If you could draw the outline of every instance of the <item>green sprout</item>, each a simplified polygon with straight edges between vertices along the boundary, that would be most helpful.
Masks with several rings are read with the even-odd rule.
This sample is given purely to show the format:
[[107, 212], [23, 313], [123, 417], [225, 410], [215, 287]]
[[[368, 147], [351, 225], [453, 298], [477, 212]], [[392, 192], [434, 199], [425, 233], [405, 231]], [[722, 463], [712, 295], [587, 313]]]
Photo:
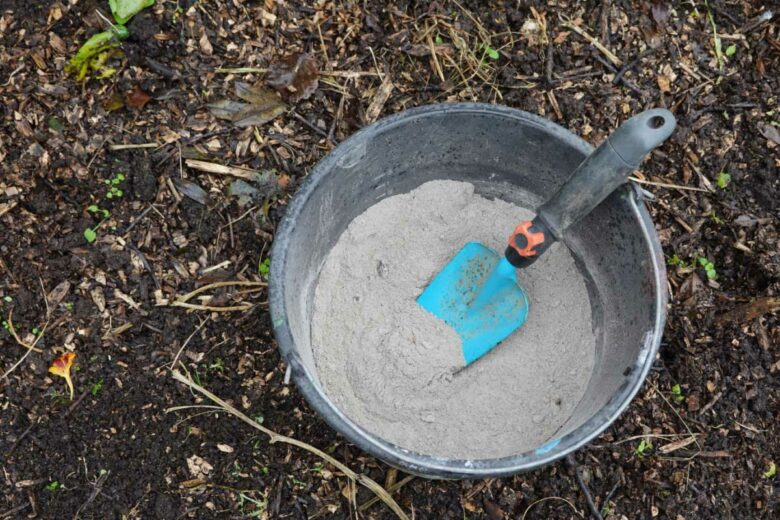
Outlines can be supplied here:
[[45, 486], [45, 489], [50, 492], [54, 492], [60, 489], [63, 486], [57, 481], [53, 481], [51, 482]]
[[90, 205], [87, 209], [88, 212], [102, 215], [103, 218], [108, 218], [110, 215], [110, 211], [107, 210], [99, 207], [100, 206], [94, 205]]
[[104, 381], [101, 377], [101, 379], [92, 385], [90, 389], [90, 393], [94, 396], [102, 389], [104, 382]]
[[777, 469], [776, 464], [772, 461], [770, 461], [769, 469], [761, 475], [766, 479], [769, 479], [774, 477], [777, 473]]
[[217, 358], [209, 367], [210, 370], [215, 370], [220, 372], [220, 373], [224, 372], [224, 362], [221, 358]]
[[34, 336], [39, 337], [43, 334], [43, 331], [41, 330], [37, 327], [33, 327], [31, 330], [31, 332]]
[[710, 217], [713, 222], [718, 225], [722, 225], [724, 221], [716, 214], [714, 210], [710, 212]]
[[117, 198], [121, 198], [124, 194], [123, 190], [118, 187], [120, 183], [125, 180], [125, 176], [121, 173], [117, 173], [114, 177], [104, 180], [104, 183], [109, 186], [109, 191], [107, 192], [105, 197], [108, 199]]
[[671, 388], [674, 401], [679, 403], [685, 400], [685, 396], [682, 395], [682, 392], [680, 384], [676, 384]]
[[7, 295], [3, 297], [3, 301], [7, 303], [11, 303], [13, 300], [11, 296], [7, 296]]
[[635, 450], [635, 452], [638, 457], [643, 458], [647, 450], [652, 448], [652, 445], [650, 441], [642, 439], [639, 444]]
[[726, 48], [725, 53], [725, 55], [729, 57], [733, 56], [736, 52], [737, 48], [736, 44], [731, 44], [730, 46]]
[[[239, 492], [239, 507], [243, 516], [249, 518], [257, 518], [263, 515], [267, 509], [268, 501], [265, 494], [261, 494], [262, 498], [258, 500], [250, 497], [244, 492]], [[245, 502], [248, 502], [254, 506], [254, 510], [248, 513], [244, 510]]]
[[74, 305], [72, 302], [65, 302], [63, 305], [67, 311], [72, 312]]
[[267, 258], [260, 263], [258, 265], [258, 272], [263, 278], [267, 278], [270, 272], [270, 258], [267, 257]]
[[483, 50], [484, 54], [488, 56], [491, 60], [498, 60], [500, 56], [498, 51], [486, 43], [482, 43], [480, 47], [481, 50]]
[[673, 267], [683, 267], [681, 268], [687, 267], [687, 262], [681, 259], [678, 254], [675, 253], [670, 257], [667, 260], [667, 264]]
[[439, 45], [443, 44], [443, 40], [441, 36], [437, 34], [434, 40], [434, 42], [438, 45]]
[[699, 256], [697, 259], [698, 263], [704, 268], [706, 275], [709, 280], [715, 280], [717, 277], [717, 273], [714, 264], [705, 257]]
[[717, 176], [716, 181], [716, 185], [721, 189], [725, 189], [730, 183], [732, 178], [730, 174], [725, 172], [720, 172]]

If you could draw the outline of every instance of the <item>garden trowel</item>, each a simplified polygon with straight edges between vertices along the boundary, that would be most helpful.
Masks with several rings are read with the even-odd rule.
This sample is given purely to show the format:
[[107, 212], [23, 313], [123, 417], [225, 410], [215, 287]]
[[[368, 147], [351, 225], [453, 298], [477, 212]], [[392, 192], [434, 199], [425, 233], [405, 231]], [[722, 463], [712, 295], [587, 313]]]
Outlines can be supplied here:
[[561, 239], [567, 228], [588, 214], [619, 186], [625, 182], [647, 154], [666, 140], [675, 128], [676, 120], [667, 109], [650, 109], [627, 120], [581, 163], [559, 190], [538, 209], [535, 217], [518, 225], [511, 234], [503, 256], [481, 243], [471, 242], [465, 245], [433, 279], [417, 300], [422, 307], [452, 327], [460, 337], [465, 366], [470, 364], [491, 350], [522, 325], [528, 317], [529, 303], [527, 294], [517, 282], [516, 270], [529, 266], [557, 240]]

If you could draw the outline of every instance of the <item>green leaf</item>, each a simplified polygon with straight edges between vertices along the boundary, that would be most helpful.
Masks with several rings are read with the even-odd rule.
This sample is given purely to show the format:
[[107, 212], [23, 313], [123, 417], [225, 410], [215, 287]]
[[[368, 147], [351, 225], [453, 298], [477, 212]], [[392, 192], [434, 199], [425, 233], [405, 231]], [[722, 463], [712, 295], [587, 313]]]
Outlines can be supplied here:
[[100, 209], [97, 205], [90, 205], [87, 209], [88, 213], [89, 212], [95, 213], [101, 210]]
[[58, 490], [61, 486], [61, 484], [57, 481], [53, 481], [45, 486], [45, 489], [50, 492], [53, 492]]
[[88, 243], [94, 243], [97, 237], [97, 234], [95, 230], [91, 228], [88, 228], [83, 231], [84, 236]]
[[730, 183], [732, 178], [730, 174], [725, 172], [720, 172], [716, 178], [716, 182], [717, 186], [721, 189], [725, 189]]
[[155, 4], [155, 0], [109, 0], [109, 6], [115, 19], [119, 24], [123, 25], [144, 8], [149, 7]]
[[770, 465], [768, 470], [762, 474], [763, 477], [767, 479], [774, 477], [777, 473], [777, 469], [776, 464], [772, 461]]
[[434, 40], [437, 45], [439, 45], [443, 44], [443, 40], [441, 36], [440, 35], [436, 35], [435, 40]]
[[270, 272], [270, 258], [266, 258], [265, 260], [258, 265], [258, 272], [263, 278], [267, 277]]
[[500, 56], [498, 51], [487, 44], [482, 43], [482, 47], [483, 49], [487, 55], [489, 57], [493, 60], [498, 60]]
[[727, 47], [725, 51], [725, 55], [730, 57], [734, 55], [736, 53], [737, 49], [737, 48], [736, 44], [731, 44], [731, 45]]

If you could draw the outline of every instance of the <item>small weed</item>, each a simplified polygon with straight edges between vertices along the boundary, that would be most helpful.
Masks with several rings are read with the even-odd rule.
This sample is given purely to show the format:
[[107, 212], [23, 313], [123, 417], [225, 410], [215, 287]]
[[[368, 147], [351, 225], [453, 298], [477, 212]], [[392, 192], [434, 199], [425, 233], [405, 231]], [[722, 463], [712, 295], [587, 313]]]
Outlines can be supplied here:
[[74, 304], [71, 302], [65, 302], [63, 305], [67, 311], [72, 312], [73, 310]]
[[92, 213], [101, 214], [104, 219], [109, 217], [111, 212], [107, 210], [99, 207], [100, 206], [94, 205], [90, 205], [87, 209], [88, 212]]
[[498, 51], [486, 43], [482, 43], [480, 49], [484, 51], [484, 55], [487, 55], [490, 59], [494, 60], [498, 60], [500, 56]]
[[258, 264], [258, 272], [263, 279], [267, 279], [270, 272], [270, 258], [266, 257], [262, 262]]
[[61, 489], [62, 485], [57, 481], [53, 481], [51, 482], [45, 486], [45, 489], [50, 492], [55, 492], [60, 489]]
[[667, 259], [667, 264], [673, 267], [681, 267], [683, 268], [688, 266], [687, 262], [683, 260], [676, 253]]
[[730, 57], [736, 54], [737, 48], [736, 44], [731, 44], [731, 45], [727, 47], [725, 51], [725, 56]]
[[713, 211], [711, 211], [710, 216], [711, 220], [717, 225], [721, 225], [725, 222]]
[[681, 387], [679, 384], [675, 384], [671, 389], [674, 401], [679, 403], [685, 400], [685, 396], [682, 395], [682, 392]]
[[84, 237], [88, 243], [93, 243], [96, 241], [97, 235], [97, 227], [93, 228], [89, 228], [85, 229], [83, 233]]
[[10, 327], [9, 323], [5, 320], [2, 321], [2, 326], [5, 330], [10, 331]]
[[230, 475], [235, 478], [239, 478], [241, 475], [242, 468], [238, 460], [235, 460], [232, 467], [230, 471]]
[[[253, 499], [243, 492], [239, 492], [239, 508], [243, 516], [247, 518], [255, 518], [259, 517], [265, 513], [268, 504], [266, 495], [261, 493], [262, 499]], [[253, 510], [250, 512], [244, 511], [245, 502], [248, 502], [254, 506]]]
[[264, 417], [259, 415], [253, 418], [254, 421], [259, 424], [262, 425], [264, 421]]
[[777, 473], [777, 469], [776, 464], [772, 461], [771, 460], [768, 470], [761, 475], [766, 479], [769, 479], [774, 477]]
[[322, 464], [316, 464], [310, 471], [318, 475], [322, 475], [324, 468]]
[[3, 299], [3, 301], [7, 303], [11, 303], [13, 301], [12, 297], [8, 296], [4, 296]]
[[290, 476], [290, 478], [294, 485], [304, 488], [308, 485], [304, 482], [300, 480], [299, 480], [292, 476]]
[[715, 280], [717, 277], [717, 273], [714, 264], [705, 257], [699, 256], [697, 259], [698, 263], [704, 268], [706, 275], [709, 280]]
[[441, 36], [437, 34], [434, 40], [434, 42], [438, 45], [439, 45], [443, 44], [443, 40]]
[[225, 372], [224, 371], [225, 365], [224, 367], [224, 362], [221, 358], [217, 358], [211, 365], [208, 366], [209, 370], [215, 370], [221, 373]]
[[109, 187], [109, 191], [105, 195], [106, 199], [121, 198], [125, 193], [117, 186], [125, 180], [125, 176], [121, 173], [117, 173], [113, 178], [104, 180], [104, 183]]
[[716, 181], [716, 185], [721, 189], [725, 189], [730, 183], [732, 178], [730, 174], [726, 172], [720, 172], [717, 176]]
[[43, 331], [41, 330], [37, 327], [33, 327], [31, 330], [31, 332], [35, 337], [39, 337], [43, 335]]
[[636, 455], [641, 458], [643, 458], [647, 450], [652, 448], [652, 443], [644, 439], [642, 439], [639, 444], [635, 450]]
[[90, 389], [90, 394], [91, 392], [92, 396], [96, 396], [98, 392], [102, 389], [104, 382], [105, 381], [101, 378], [100, 380], [92, 385]]

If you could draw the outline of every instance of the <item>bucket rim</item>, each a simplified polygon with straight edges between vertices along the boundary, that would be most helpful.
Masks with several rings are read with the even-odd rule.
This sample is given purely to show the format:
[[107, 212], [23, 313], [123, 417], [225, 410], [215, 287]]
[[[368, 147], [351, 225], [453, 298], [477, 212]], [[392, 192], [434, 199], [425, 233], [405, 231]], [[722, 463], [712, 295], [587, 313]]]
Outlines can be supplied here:
[[389, 129], [418, 119], [450, 113], [492, 115], [516, 120], [525, 125], [535, 126], [566, 145], [588, 156], [594, 150], [593, 146], [563, 127], [539, 116], [506, 106], [481, 103], [441, 103], [421, 106], [390, 115], [352, 134], [315, 165], [292, 200], [279, 226], [271, 248], [271, 263], [269, 277], [269, 305], [273, 329], [279, 349], [299, 390], [312, 408], [335, 430], [361, 449], [393, 466], [414, 474], [435, 478], [479, 478], [508, 476], [532, 470], [550, 464], [583, 447], [607, 429], [629, 405], [642, 386], [652, 366], [661, 342], [666, 318], [667, 286], [663, 252], [650, 215], [642, 201], [641, 190], [632, 189], [630, 182], [623, 188], [629, 205], [640, 226], [651, 260], [655, 298], [654, 328], [646, 331], [644, 341], [630, 373], [607, 403], [589, 419], [566, 435], [550, 441], [535, 450], [505, 457], [486, 459], [455, 459], [429, 455], [405, 449], [376, 437], [344, 415], [316, 383], [316, 377], [308, 371], [295, 348], [293, 337], [286, 316], [284, 273], [290, 240], [295, 230], [297, 219], [308, 201], [342, 159], [358, 145]]

